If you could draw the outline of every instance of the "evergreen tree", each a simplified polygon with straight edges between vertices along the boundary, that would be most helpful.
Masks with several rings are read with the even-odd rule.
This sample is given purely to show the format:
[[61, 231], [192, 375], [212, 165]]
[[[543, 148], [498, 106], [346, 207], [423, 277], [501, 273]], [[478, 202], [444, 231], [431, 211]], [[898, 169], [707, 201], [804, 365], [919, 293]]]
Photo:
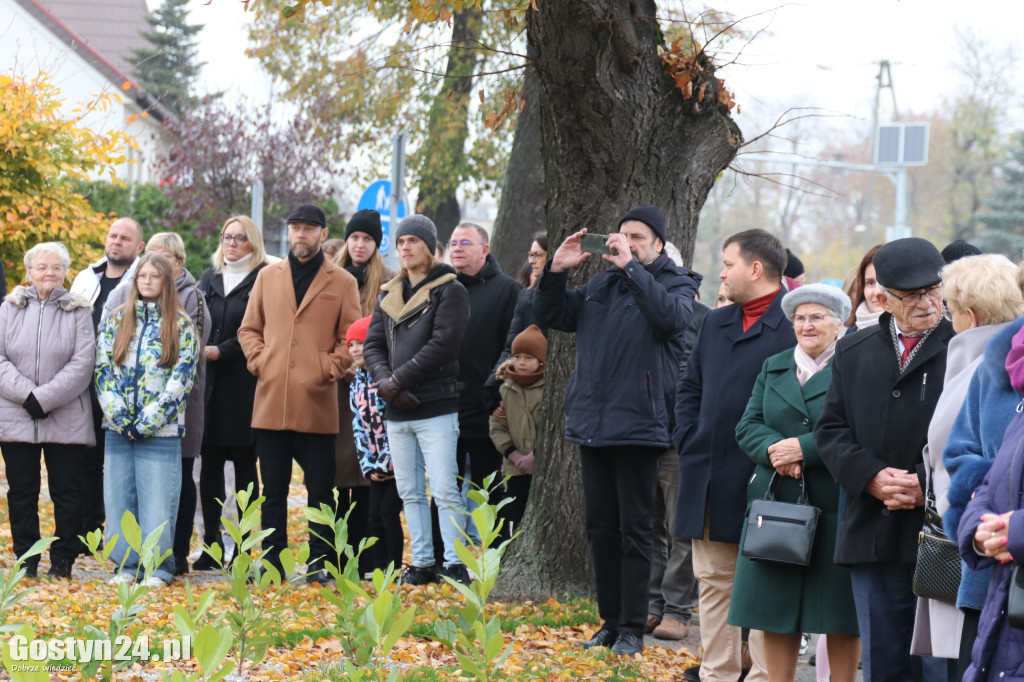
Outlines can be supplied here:
[[145, 18], [153, 30], [141, 33], [152, 47], [132, 48], [129, 61], [135, 64], [137, 79], [144, 89], [159, 100], [161, 104], [180, 116], [196, 100], [192, 95], [193, 84], [202, 66], [196, 59], [197, 51], [196, 36], [203, 26], [188, 24], [187, 0], [165, 0], [159, 9]]
[[1010, 159], [999, 167], [997, 184], [990, 197], [983, 201], [984, 209], [976, 216], [983, 228], [975, 241], [984, 252], [998, 252], [1006, 255], [1016, 262], [1020, 260], [1024, 249], [1024, 131], [1015, 135], [1013, 145], [1009, 150]]

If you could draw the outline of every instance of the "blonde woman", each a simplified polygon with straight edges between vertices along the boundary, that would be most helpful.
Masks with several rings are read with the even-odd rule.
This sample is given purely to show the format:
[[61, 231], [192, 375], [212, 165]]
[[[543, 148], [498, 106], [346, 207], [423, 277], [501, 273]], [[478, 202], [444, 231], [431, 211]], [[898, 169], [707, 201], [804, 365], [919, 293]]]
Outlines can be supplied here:
[[[255, 450], [255, 435], [251, 426], [257, 379], [248, 370], [237, 335], [258, 274], [268, 263], [261, 233], [252, 218], [237, 214], [225, 220], [220, 233], [220, 245], [212, 257], [212, 266], [203, 273], [198, 287], [210, 311], [211, 335], [203, 350], [207, 361], [206, 414], [203, 447], [204, 462], [200, 472], [199, 494], [202, 506], [205, 534], [204, 543], [208, 545], [221, 544], [220, 527], [221, 507], [217, 500], [223, 500], [225, 493], [224, 465], [230, 460], [234, 465], [237, 489], [244, 490], [251, 484], [255, 493], [259, 490]], [[211, 555], [204, 553], [193, 565], [194, 570], [210, 570], [219, 566]]]
[[[180, 303], [174, 280], [174, 268], [168, 259], [157, 253], [143, 255], [133, 276], [127, 302], [115, 309], [102, 325], [97, 342], [96, 367], [97, 396], [102, 409], [106, 441], [104, 483], [107, 542], [120, 533], [121, 517], [130, 510], [139, 522], [144, 537], [162, 526], [156, 550], [159, 554], [170, 549], [179, 500], [181, 476], [181, 439], [185, 431], [185, 399], [192, 387], [199, 358], [199, 348], [194, 326]], [[139, 555], [129, 549], [121, 534], [110, 557], [119, 566], [114, 582], [129, 582], [142, 578]], [[166, 558], [145, 581], [153, 587], [173, 581], [175, 565], [173, 556]]]

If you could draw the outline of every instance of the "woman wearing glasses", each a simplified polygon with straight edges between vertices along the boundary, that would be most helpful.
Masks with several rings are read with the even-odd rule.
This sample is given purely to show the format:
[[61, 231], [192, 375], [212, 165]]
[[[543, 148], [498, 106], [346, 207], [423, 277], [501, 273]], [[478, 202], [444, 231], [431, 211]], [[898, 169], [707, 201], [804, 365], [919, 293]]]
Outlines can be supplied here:
[[[50, 546], [51, 576], [70, 579], [72, 566], [82, 544], [77, 539], [81, 525], [78, 513], [78, 463], [87, 447], [95, 444], [89, 388], [94, 364], [95, 341], [89, 301], [78, 294], [70, 294], [63, 286], [70, 261], [68, 249], [59, 242], [42, 242], [27, 251], [24, 258], [29, 285], [15, 287], [0, 306], [0, 448], [5, 464], [9, 487], [8, 498], [14, 553], [20, 557], [39, 539], [38, 500], [41, 485], [40, 452], [45, 456], [50, 496], [53, 501], [57, 540]], [[25, 567], [28, 577], [36, 577], [39, 556], [27, 560]]]
[[793, 323], [797, 346], [766, 359], [736, 433], [737, 442], [757, 465], [748, 485], [748, 502], [764, 497], [774, 477], [776, 500], [796, 502], [805, 483], [810, 502], [824, 513], [817, 526], [811, 564], [804, 567], [753, 561], [738, 557], [728, 624], [764, 631], [766, 664], [770, 682], [793, 682], [803, 633], [826, 633], [833, 682], [853, 682], [857, 673], [860, 645], [849, 570], [833, 563], [838, 523], [839, 487], [818, 455], [813, 433], [831, 378], [831, 362], [839, 333], [851, 307], [848, 296], [836, 287], [812, 283], [789, 292], [782, 300], [782, 309]]
[[[235, 470], [235, 490], [244, 490], [252, 483], [254, 498], [258, 493], [254, 432], [250, 429], [257, 380], [248, 370], [237, 336], [258, 272], [268, 263], [260, 230], [251, 218], [240, 215], [228, 218], [221, 228], [221, 244], [212, 257], [212, 267], [204, 271], [198, 286], [208, 305], [210, 334], [204, 353], [207, 362], [206, 397], [206, 417], [199, 491], [204, 523], [204, 544], [221, 544], [220, 526], [221, 506], [217, 501], [225, 499], [224, 464], [232, 460]], [[204, 553], [193, 565], [193, 570], [210, 570], [219, 566], [211, 555]]]

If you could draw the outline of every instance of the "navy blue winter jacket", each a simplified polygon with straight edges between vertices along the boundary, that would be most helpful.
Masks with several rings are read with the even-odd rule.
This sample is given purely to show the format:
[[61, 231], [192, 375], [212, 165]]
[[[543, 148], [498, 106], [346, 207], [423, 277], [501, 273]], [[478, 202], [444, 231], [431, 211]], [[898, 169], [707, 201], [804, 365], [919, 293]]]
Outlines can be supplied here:
[[687, 268], [676, 266], [664, 252], [646, 266], [633, 259], [623, 270], [614, 266], [592, 277], [584, 286], [573, 290], [565, 289], [570, 272], [554, 273], [547, 264], [538, 284], [533, 308], [538, 325], [576, 334], [576, 367], [565, 394], [566, 439], [590, 447], [629, 446], [670, 447], [670, 411], [684, 343], [684, 332], [690, 323], [695, 295], [702, 277]]

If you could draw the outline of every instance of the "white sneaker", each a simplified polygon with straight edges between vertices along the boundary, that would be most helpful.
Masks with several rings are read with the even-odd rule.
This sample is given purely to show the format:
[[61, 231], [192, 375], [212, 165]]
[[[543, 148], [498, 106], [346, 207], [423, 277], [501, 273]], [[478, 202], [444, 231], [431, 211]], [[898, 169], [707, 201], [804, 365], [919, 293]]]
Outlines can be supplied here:
[[122, 584], [135, 582], [135, 577], [132, 573], [123, 572], [117, 574], [108, 580], [108, 585], [115, 586]]
[[148, 588], [157, 588], [162, 587], [167, 585], [167, 582], [160, 578], [156, 576], [150, 576], [143, 581], [143, 585]]

